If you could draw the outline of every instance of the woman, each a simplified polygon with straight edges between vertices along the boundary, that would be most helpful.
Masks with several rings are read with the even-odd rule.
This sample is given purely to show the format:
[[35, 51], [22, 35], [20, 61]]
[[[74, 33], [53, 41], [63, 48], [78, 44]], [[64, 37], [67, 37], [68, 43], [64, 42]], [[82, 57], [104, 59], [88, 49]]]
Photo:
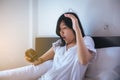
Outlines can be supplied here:
[[33, 63], [36, 65], [37, 65], [44, 62], [45, 61], [52, 59], [53, 59], [53, 65], [51, 69], [49, 70], [38, 79], [41, 80], [82, 80], [87, 67], [90, 62], [95, 56], [96, 50], [94, 48], [94, 43], [91, 37], [85, 36], [83, 31], [82, 26], [78, 17], [75, 13], [71, 12], [69, 12], [60, 16], [60, 18], [58, 20], [56, 30], [57, 35], [60, 37], [60, 40], [56, 41], [50, 49], [43, 55], [37, 60]]

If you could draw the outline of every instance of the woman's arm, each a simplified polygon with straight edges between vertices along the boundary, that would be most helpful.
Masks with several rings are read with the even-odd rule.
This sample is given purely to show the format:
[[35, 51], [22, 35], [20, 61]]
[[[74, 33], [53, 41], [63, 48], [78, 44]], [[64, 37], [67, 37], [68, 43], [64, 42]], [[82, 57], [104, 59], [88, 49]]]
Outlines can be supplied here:
[[40, 64], [48, 60], [53, 59], [54, 55], [54, 51], [52, 46], [46, 53], [41, 56], [35, 61], [34, 60], [33, 64], [36, 65]]
[[77, 18], [71, 14], [65, 14], [65, 16], [70, 18], [71, 19], [73, 24], [73, 28], [76, 34], [76, 41], [78, 53], [78, 56], [80, 63], [84, 65], [88, 63], [92, 57], [92, 53], [86, 48], [82, 35], [81, 30], [80, 30]]

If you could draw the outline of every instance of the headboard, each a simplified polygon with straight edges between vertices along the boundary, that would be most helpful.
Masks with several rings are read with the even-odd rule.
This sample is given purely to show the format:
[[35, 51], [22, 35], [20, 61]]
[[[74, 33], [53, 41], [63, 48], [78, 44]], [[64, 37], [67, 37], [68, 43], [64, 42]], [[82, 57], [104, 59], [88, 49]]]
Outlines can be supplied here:
[[[110, 37], [106, 36], [104, 37], [92, 37], [95, 43], [95, 48], [99, 48], [112, 47], [116, 46], [116, 47], [120, 46], [120, 36], [108, 36]], [[38, 54], [39, 53], [41, 55], [47, 51], [52, 45], [52, 43], [59, 39], [58, 37], [38, 37], [37, 39], [36, 37], [35, 44], [35, 48]]]
[[99, 48], [112, 47], [116, 47], [120, 46], [120, 36], [110, 36], [108, 37], [92, 37], [95, 43], [95, 48]]

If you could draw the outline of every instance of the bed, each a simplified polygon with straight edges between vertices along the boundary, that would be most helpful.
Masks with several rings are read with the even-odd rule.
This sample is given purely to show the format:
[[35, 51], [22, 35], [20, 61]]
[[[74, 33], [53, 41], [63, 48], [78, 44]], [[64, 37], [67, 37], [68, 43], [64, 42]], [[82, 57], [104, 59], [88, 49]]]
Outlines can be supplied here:
[[[120, 49], [120, 36], [108, 36], [110, 37], [105, 36], [103, 37], [92, 37], [95, 43], [95, 47], [97, 50], [97, 57], [95, 61], [90, 64], [89, 65], [87, 70], [85, 74], [85, 79], [83, 80], [120, 80]], [[37, 78], [41, 76], [38, 75], [44, 74], [47, 70], [51, 68], [52, 60], [51, 60], [37, 66], [31, 65], [26, 66], [14, 69], [8, 70], [0, 71], [0, 80], [37, 80]], [[35, 47], [36, 51], [40, 53], [39, 55], [43, 55], [41, 54], [43, 53], [51, 47], [51, 43], [57, 40], [59, 38], [57, 37], [38, 37], [40, 38], [36, 38], [35, 43]], [[44, 66], [41, 66], [42, 65]]]

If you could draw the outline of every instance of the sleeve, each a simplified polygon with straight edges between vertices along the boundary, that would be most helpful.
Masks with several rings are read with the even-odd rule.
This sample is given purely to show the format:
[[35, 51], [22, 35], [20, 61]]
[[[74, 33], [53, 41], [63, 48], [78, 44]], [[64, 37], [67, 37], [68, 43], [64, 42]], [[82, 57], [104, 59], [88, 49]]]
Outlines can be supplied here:
[[52, 43], [52, 48], [53, 46], [54, 51], [56, 51], [56, 49], [58, 46], [59, 48], [62, 42], [61, 39], [58, 39], [56, 42]]
[[84, 42], [86, 46], [88, 49], [88, 50], [92, 51], [92, 54], [93, 56], [90, 62], [92, 62], [96, 59], [97, 53], [96, 51], [94, 42], [92, 38], [88, 36], [85, 36], [84, 38]]

